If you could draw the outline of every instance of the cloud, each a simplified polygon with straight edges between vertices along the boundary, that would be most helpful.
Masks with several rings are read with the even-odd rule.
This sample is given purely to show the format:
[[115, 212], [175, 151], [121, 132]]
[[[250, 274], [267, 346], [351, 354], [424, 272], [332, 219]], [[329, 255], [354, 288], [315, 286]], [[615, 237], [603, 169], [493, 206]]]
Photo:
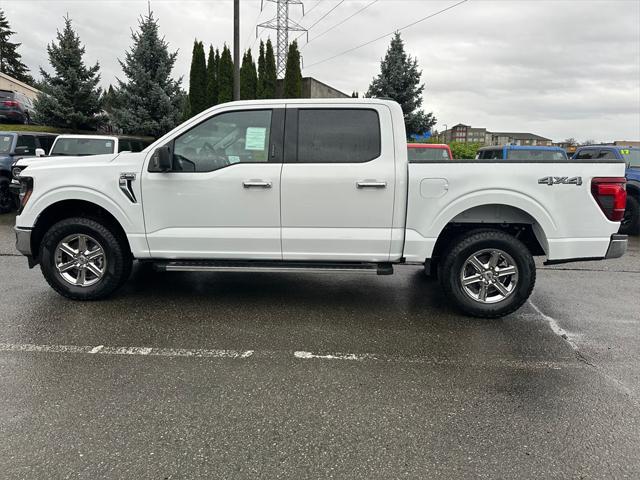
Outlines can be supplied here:
[[[426, 85], [424, 106], [438, 117], [439, 125], [461, 123], [497, 130], [529, 131], [559, 140], [569, 137], [603, 140], [640, 139], [640, 2], [633, 0], [471, 0], [466, 3], [402, 32], [407, 51], [418, 59]], [[147, 10], [147, 1], [95, 0], [3, 0], [3, 7], [19, 40], [24, 60], [36, 73], [39, 65], [47, 67], [46, 47], [62, 24], [62, 17], [68, 12], [86, 48], [88, 64], [100, 61], [103, 85], [111, 83], [122, 74], [117, 61], [131, 45], [131, 29], [137, 28], [137, 18]], [[352, 0], [344, 2], [309, 31], [310, 44], [304, 45], [305, 37], [300, 38], [305, 67], [311, 65], [453, 4], [454, 0], [382, 0], [315, 41], [314, 38], [367, 4], [371, 0]], [[217, 46], [232, 42], [232, 2], [228, 0], [152, 0], [151, 5], [160, 22], [161, 31], [173, 50], [180, 50], [174, 74], [187, 79], [194, 37]], [[389, 42], [387, 38], [332, 60], [304, 69], [303, 74], [315, 77], [348, 93], [354, 90], [365, 92], [371, 80], [377, 73]], [[259, 11], [260, 0], [241, 0], [241, 40], [244, 49], [254, 43], [255, 21]], [[291, 6], [291, 17], [305, 26], [312, 25], [337, 4], [337, 0], [305, 0], [307, 15], [303, 18], [299, 7]], [[275, 4], [265, 1], [265, 8], [259, 19], [260, 23], [275, 15]], [[274, 38], [274, 31], [264, 31], [261, 36]]]

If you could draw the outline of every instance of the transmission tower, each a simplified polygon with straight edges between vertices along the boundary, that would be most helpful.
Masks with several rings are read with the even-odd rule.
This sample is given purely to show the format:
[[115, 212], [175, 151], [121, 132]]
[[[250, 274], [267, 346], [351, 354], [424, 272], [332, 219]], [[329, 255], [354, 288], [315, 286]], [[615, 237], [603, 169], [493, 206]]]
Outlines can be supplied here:
[[[278, 78], [283, 78], [286, 70], [287, 55], [289, 44], [289, 31], [309, 32], [306, 29], [296, 22], [289, 18], [289, 5], [301, 5], [304, 14], [304, 5], [302, 0], [266, 0], [277, 4], [277, 13], [276, 17], [269, 20], [256, 26], [256, 35], [257, 37], [259, 27], [276, 30], [277, 32], [277, 52], [276, 56], [277, 64], [277, 74]], [[262, 10], [263, 4], [260, 5]]]

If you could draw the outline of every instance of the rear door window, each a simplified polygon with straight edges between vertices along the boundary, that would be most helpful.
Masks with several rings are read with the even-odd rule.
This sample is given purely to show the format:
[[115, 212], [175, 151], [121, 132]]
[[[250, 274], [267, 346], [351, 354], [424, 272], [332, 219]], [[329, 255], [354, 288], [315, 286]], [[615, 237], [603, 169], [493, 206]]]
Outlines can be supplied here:
[[378, 113], [371, 109], [299, 109], [298, 114], [298, 148], [297, 161], [303, 163], [364, 163], [378, 158], [381, 153], [381, 141], [380, 124]]
[[503, 150], [501, 149], [488, 149], [490, 150], [485, 150], [478, 152], [478, 159], [485, 160], [499, 159], [503, 159]]
[[597, 155], [597, 159], [617, 159], [618, 157], [614, 151], [610, 149], [601, 149]]

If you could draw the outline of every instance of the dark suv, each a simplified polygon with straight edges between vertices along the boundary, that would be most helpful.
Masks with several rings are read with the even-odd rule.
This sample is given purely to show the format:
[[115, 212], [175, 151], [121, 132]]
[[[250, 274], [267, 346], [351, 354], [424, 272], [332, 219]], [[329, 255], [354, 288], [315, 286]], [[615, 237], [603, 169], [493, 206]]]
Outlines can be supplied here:
[[14, 132], [0, 131], [0, 213], [5, 213], [11, 211], [15, 204], [15, 196], [10, 192], [11, 170], [13, 164], [18, 158], [41, 155], [46, 155], [49, 151], [55, 139], [58, 135], [46, 133], [28, 132]]
[[27, 124], [31, 123], [34, 106], [30, 98], [23, 94], [18, 92], [6, 90], [0, 90], [0, 120], [8, 121], [16, 123], [20, 123]]

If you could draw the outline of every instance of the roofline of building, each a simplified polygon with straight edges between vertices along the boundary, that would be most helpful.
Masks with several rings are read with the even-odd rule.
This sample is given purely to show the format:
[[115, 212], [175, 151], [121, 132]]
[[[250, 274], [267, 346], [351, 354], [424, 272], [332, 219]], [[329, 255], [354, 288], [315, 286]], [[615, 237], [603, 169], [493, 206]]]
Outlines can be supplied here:
[[2, 72], [0, 72], [0, 77], [4, 78], [7, 80], [17, 84], [21, 87], [25, 89], [29, 90], [36, 94], [41, 94], [40, 90], [39, 90], [32, 86], [18, 80]]

